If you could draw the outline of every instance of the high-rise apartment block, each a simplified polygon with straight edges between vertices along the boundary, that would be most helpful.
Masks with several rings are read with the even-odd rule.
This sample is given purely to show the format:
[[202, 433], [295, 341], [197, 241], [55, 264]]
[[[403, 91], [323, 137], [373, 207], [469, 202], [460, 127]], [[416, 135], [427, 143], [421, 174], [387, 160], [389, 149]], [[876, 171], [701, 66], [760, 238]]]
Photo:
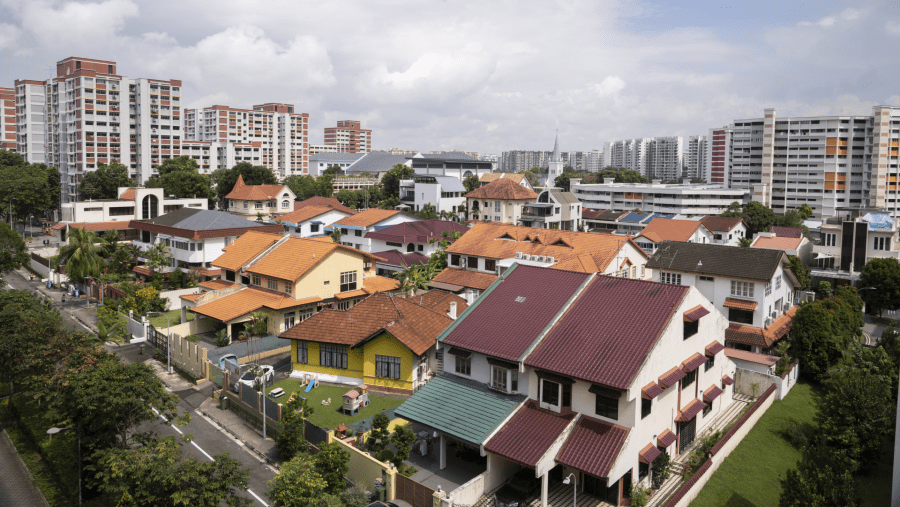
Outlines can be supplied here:
[[[209, 143], [209, 165], [201, 164], [201, 171], [210, 172], [221, 167], [231, 168], [235, 163], [246, 162], [270, 168], [279, 180], [292, 175], [308, 174], [308, 113], [295, 113], [293, 104], [267, 103], [255, 106], [251, 109], [241, 109], [218, 105], [202, 109], [189, 109], [185, 111], [185, 139], [191, 142], [192, 149], [197, 147], [202, 154], [206, 145], [194, 143]], [[217, 158], [213, 159], [213, 149]]]
[[682, 178], [695, 178], [706, 179], [706, 166], [708, 159], [707, 153], [709, 149], [709, 136], [689, 136], [685, 150]]
[[12, 151], [17, 151], [16, 146], [16, 125], [15, 102], [15, 92], [13, 88], [8, 88], [0, 87], [0, 149]]
[[610, 142], [604, 144], [604, 162], [603, 167], [610, 167], [623, 168], [636, 171], [649, 178], [668, 181], [680, 178], [682, 173], [683, 141], [682, 137], [654, 137], [652, 138], [640, 138]]
[[721, 129], [711, 129], [712, 146], [710, 156], [711, 183], [721, 179], [730, 187], [753, 189], [753, 199], [771, 207], [777, 213], [785, 213], [808, 203], [817, 217], [835, 216], [841, 208], [866, 206], [887, 209], [896, 218], [900, 218], [900, 169], [897, 164], [900, 147], [900, 107], [875, 106], [871, 116], [855, 116], [777, 117], [775, 109], [766, 109], [762, 118], [740, 119]]
[[552, 151], [538, 151], [510, 150], [502, 153], [500, 163], [500, 172], [517, 173], [522, 170], [529, 170], [536, 167], [544, 169], [548, 168]]
[[344, 121], [338, 121], [336, 127], [329, 127], [324, 129], [324, 144], [327, 145], [335, 146], [337, 152], [355, 153], [368, 153], [372, 151], [372, 130], [361, 129], [361, 121], [346, 120]]
[[115, 62], [74, 57], [57, 62], [57, 76], [45, 81], [15, 80], [16, 134], [16, 149], [30, 162], [56, 166], [60, 170], [62, 203], [77, 200], [77, 187], [84, 173], [96, 170], [99, 164], [118, 162], [129, 168], [130, 175], [142, 183], [156, 173], [156, 167], [170, 157], [180, 155], [182, 134], [181, 129], [181, 80], [131, 79], [117, 74]]

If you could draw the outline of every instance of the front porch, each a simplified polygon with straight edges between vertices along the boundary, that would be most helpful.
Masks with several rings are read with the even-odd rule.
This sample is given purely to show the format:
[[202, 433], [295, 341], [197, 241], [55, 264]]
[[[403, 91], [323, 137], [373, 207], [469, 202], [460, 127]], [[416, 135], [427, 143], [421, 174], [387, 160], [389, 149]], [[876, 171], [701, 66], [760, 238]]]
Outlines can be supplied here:
[[[573, 498], [573, 484], [568, 485], [555, 481], [551, 481], [549, 485], [547, 507], [573, 507], [575, 504], [573, 500], [577, 500], [577, 506], [582, 507], [613, 507], [611, 504], [582, 491], [577, 492], [577, 498]], [[541, 492], [539, 488], [528, 497], [522, 507], [541, 507]], [[493, 491], [489, 494], [483, 495], [473, 507], [495, 507], [496, 503]]]

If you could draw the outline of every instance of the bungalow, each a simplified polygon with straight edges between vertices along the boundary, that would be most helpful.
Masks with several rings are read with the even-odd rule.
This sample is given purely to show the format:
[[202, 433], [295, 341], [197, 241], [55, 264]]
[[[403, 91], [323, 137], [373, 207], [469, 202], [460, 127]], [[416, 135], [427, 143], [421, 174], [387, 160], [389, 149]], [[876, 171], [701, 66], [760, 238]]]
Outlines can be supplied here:
[[738, 217], [704, 216], [700, 219], [700, 223], [707, 227], [713, 234], [713, 238], [712, 243], [733, 246], [740, 246], [740, 240], [748, 236], [748, 229], [742, 218]]
[[499, 179], [509, 179], [534, 192], [535, 189], [528, 180], [525, 174], [513, 173], [486, 173], [479, 176], [479, 186], [483, 186]]
[[525, 205], [535, 201], [539, 195], [534, 191], [517, 183], [510, 179], [503, 179], [496, 180], [465, 194], [466, 201], [467, 219], [490, 221], [509, 224], [516, 224], [520, 222]]
[[653, 255], [662, 241], [676, 241], [706, 244], [713, 242], [713, 235], [710, 230], [699, 221], [655, 218], [633, 239], [649, 255]]
[[228, 204], [228, 212], [253, 220], [262, 215], [263, 219], [289, 212], [293, 209], [293, 202], [297, 196], [285, 185], [245, 185], [243, 178], [239, 175], [237, 181], [230, 193], [225, 196]]

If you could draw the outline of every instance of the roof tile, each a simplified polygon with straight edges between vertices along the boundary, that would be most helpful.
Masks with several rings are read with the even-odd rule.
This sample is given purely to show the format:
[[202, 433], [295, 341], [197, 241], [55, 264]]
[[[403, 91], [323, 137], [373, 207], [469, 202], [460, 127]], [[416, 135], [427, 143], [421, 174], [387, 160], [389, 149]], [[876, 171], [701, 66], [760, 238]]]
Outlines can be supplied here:
[[248, 200], [269, 200], [277, 198], [284, 191], [289, 191], [288, 187], [284, 185], [246, 185], [241, 175], [230, 193], [224, 197], [227, 199]]
[[711, 231], [720, 232], [728, 232], [741, 223], [743, 219], [739, 217], [706, 216], [700, 219], [700, 222]]
[[502, 178], [493, 181], [466, 194], [465, 198], [470, 199], [513, 200], [532, 200], [537, 198], [539, 195], [532, 190], [508, 178]]
[[659, 447], [666, 448], [677, 440], [677, 436], [673, 432], [666, 428], [663, 432], [661, 432], [657, 438], [657, 444]]
[[648, 268], [712, 275], [725, 276], [754, 280], [770, 281], [783, 260], [787, 263], [786, 256], [782, 251], [758, 248], [743, 248], [724, 245], [668, 241], [663, 242], [647, 264]]
[[693, 399], [678, 412], [678, 416], [676, 417], [676, 421], [681, 422], [686, 422], [691, 420], [705, 408], [705, 403], [698, 399]]
[[804, 239], [803, 237], [793, 238], [795, 237], [776, 237], [756, 236], [750, 248], [760, 248], [790, 251], [794, 251], [799, 248]]
[[[401, 213], [399, 210], [386, 210], [375, 208], [370, 208], [348, 217], [341, 219], [332, 225], [342, 226], [340, 225], [363, 227], [370, 227], [382, 221]], [[419, 218], [413, 218], [415, 221]]]
[[694, 370], [705, 363], [709, 359], [704, 355], [699, 353], [695, 353], [689, 358], [683, 362], [682, 361], [681, 367], [686, 373]]
[[769, 366], [775, 365], [778, 361], [779, 357], [731, 348], [730, 346], [725, 349], [725, 356], [733, 359], [737, 359], [764, 365]]
[[654, 444], [650, 443], [645, 446], [639, 453], [639, 460], [644, 463], [648, 464], [651, 463], [662, 453]]
[[529, 400], [495, 435], [492, 439], [485, 443], [485, 449], [495, 454], [524, 465], [534, 467], [540, 459], [559, 437], [575, 416], [574, 412], [564, 415], [540, 409], [534, 400]]
[[688, 241], [699, 227], [706, 227], [698, 221], [655, 218], [635, 237], [644, 237], [655, 243], [661, 242], [665, 240], [680, 241]]
[[457, 232], [463, 235], [470, 229], [464, 225], [452, 221], [438, 220], [423, 220], [419, 221], [406, 222], [389, 227], [376, 231], [366, 232], [365, 238], [404, 243], [414, 242], [421, 243], [426, 243], [431, 239], [435, 238], [440, 239], [443, 232]]
[[674, 385], [680, 380], [686, 376], [686, 373], [679, 367], [675, 367], [670, 370], [659, 377], [658, 382], [661, 387], [665, 389]]
[[758, 304], [756, 301], [748, 301], [731, 298], [726, 298], [723, 304], [724, 307], [737, 309], [744, 310], [753, 311], [757, 308]]
[[486, 273], [481, 273], [448, 267], [443, 270], [431, 280], [437, 282], [482, 290], [487, 289], [498, 277], [494, 275]]
[[284, 237], [278, 234], [262, 233], [254, 231], [249, 231], [240, 236], [233, 242], [223, 248], [223, 254], [214, 260], [211, 264], [218, 267], [233, 271], [239, 270], [245, 264]]
[[769, 232], [775, 233], [776, 237], [783, 238], [798, 238], [798, 239], [803, 237], [803, 229], [801, 228], [778, 226], [771, 226]]
[[557, 462], [578, 469], [596, 477], [606, 478], [613, 463], [622, 448], [629, 433], [629, 429], [588, 417], [583, 415], [557, 455]]
[[706, 389], [703, 393], [703, 401], [708, 403], [714, 401], [717, 397], [723, 393], [722, 389], [715, 385], [713, 385]]
[[293, 210], [298, 210], [304, 207], [312, 206], [313, 207], [329, 207], [339, 211], [342, 211], [351, 215], [356, 213], [356, 211], [340, 203], [338, 199], [331, 197], [331, 198], [319, 196], [314, 196], [302, 201], [294, 201]]
[[341, 210], [337, 210], [329, 206], [304, 206], [291, 212], [278, 216], [277, 220], [281, 222], [288, 223], [298, 224], [329, 212], [334, 211], [343, 211]]
[[299, 300], [295, 300], [286, 295], [248, 287], [218, 298], [191, 309], [192, 311], [223, 322], [227, 322], [257, 310], [265, 306], [275, 309], [298, 306], [315, 303], [322, 300], [318, 297]]

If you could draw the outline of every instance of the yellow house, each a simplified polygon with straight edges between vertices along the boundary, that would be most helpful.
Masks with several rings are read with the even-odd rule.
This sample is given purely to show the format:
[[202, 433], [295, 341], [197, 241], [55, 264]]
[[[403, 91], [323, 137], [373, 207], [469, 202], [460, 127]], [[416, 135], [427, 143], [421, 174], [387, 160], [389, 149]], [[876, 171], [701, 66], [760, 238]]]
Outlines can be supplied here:
[[466, 306], [465, 300], [451, 293], [433, 290], [407, 298], [382, 293], [371, 296], [346, 311], [325, 310], [284, 332], [279, 337], [292, 339], [291, 350], [294, 376], [315, 375], [320, 381], [340, 383], [366, 384], [376, 390], [394, 392], [411, 393], [430, 378], [430, 373], [439, 367], [434, 352], [437, 337]]
[[266, 313], [269, 333], [278, 334], [305, 320], [323, 308], [334, 307], [346, 310], [365, 297], [376, 292], [395, 290], [400, 286], [398, 281], [376, 275], [375, 263], [379, 258], [371, 254], [334, 243], [330, 238], [303, 238], [250, 231], [242, 235], [223, 249], [224, 253], [210, 264], [222, 269], [222, 278], [213, 291], [182, 297], [183, 308], [203, 318], [216, 319], [228, 327], [230, 337], [236, 338], [253, 312], [260, 311]]

